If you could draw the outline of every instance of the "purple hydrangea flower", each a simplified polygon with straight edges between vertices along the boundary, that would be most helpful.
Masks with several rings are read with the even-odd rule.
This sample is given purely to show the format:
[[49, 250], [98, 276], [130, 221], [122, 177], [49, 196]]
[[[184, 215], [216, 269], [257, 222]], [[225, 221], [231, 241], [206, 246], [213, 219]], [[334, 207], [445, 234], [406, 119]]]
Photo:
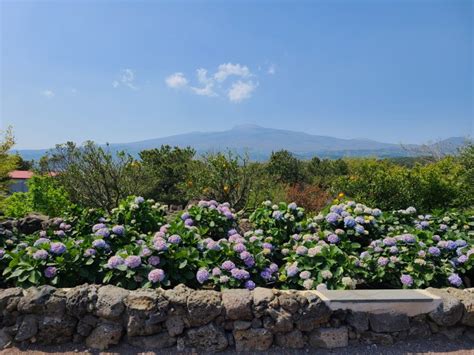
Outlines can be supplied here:
[[103, 223], [97, 223], [99, 224], [95, 224], [92, 228], [92, 230], [94, 233], [103, 228], [106, 228], [106, 225]]
[[155, 239], [154, 243], [153, 244], [154, 249], [158, 251], [163, 251], [168, 249], [168, 247], [165, 241], [166, 240], [160, 239]]
[[260, 276], [265, 280], [270, 280], [272, 277], [272, 273], [270, 269], [268, 268], [266, 268], [260, 272]]
[[38, 239], [34, 242], [33, 246], [37, 247], [43, 244], [46, 244], [50, 242], [50, 240], [46, 238], [40, 238]]
[[112, 227], [112, 232], [115, 234], [119, 236], [123, 236], [125, 232], [125, 230], [124, 226], [120, 225], [116, 225]]
[[375, 208], [376, 209], [373, 209], [371, 214], [373, 215], [371, 216], [378, 217], [382, 214], [382, 211], [379, 209]]
[[335, 234], [330, 234], [327, 238], [328, 242], [331, 244], [336, 244], [340, 241], [339, 237]]
[[172, 244], [179, 244], [181, 241], [181, 237], [178, 235], [172, 235], [168, 238], [168, 242]]
[[193, 219], [189, 218], [185, 220], [184, 223], [186, 226], [192, 226], [194, 223]]
[[157, 266], [160, 262], [160, 258], [157, 256], [150, 256], [148, 259], [148, 263], [153, 266]]
[[165, 277], [165, 274], [163, 270], [161, 269], [155, 269], [151, 271], [150, 271], [148, 275], [148, 280], [153, 283], [157, 283], [163, 281]]
[[139, 196], [135, 198], [134, 203], [136, 204], [140, 204], [144, 202], [145, 200], [143, 197]]
[[243, 243], [239, 243], [235, 245], [234, 244], [233, 250], [236, 252], [240, 253], [246, 250], [246, 248], [244, 244]]
[[326, 217], [326, 221], [331, 224], [337, 224], [340, 217], [340, 215], [336, 213], [332, 212], [330, 214], [329, 212], [327, 216]]
[[345, 227], [352, 228], [356, 225], [356, 222], [354, 218], [350, 216], [348, 216], [344, 218], [344, 223]]
[[240, 253], [240, 258], [241, 260], [245, 260], [250, 258], [253, 256], [247, 251], [242, 251], [244, 252]]
[[100, 236], [104, 238], [106, 238], [110, 236], [110, 232], [108, 228], [102, 228], [98, 230], [95, 233], [96, 236]]
[[427, 221], [422, 221], [421, 220], [420, 225], [422, 228], [423, 229], [425, 229], [429, 227], [429, 222]]
[[49, 255], [47, 251], [42, 249], [38, 250], [33, 254], [33, 259], [38, 260], [43, 260], [47, 259]]
[[66, 247], [63, 243], [59, 242], [53, 242], [55, 243], [51, 243], [50, 247], [50, 251], [54, 254], [55, 254], [59, 255], [64, 253], [66, 251]]
[[89, 257], [94, 255], [98, 252], [96, 250], [92, 248], [89, 248], [85, 250], [84, 255], [85, 257]]
[[403, 237], [402, 238], [405, 243], [415, 243], [416, 239], [413, 235], [409, 234], [405, 234], [401, 236]]
[[235, 268], [231, 270], [231, 274], [234, 278], [239, 280], [248, 279], [250, 276], [249, 272], [246, 272], [248, 271], [241, 269]]
[[55, 235], [59, 237], [64, 237], [66, 235], [64, 231], [62, 230], [58, 230], [54, 232]]
[[119, 266], [123, 264], [124, 264], [124, 260], [122, 257], [118, 256], [113, 256], [108, 260], [107, 265], [107, 267], [112, 269], [116, 269]]
[[461, 247], [461, 248], [466, 246], [467, 245], [467, 241], [466, 241], [462, 239], [459, 239], [455, 241], [455, 242], [457, 246], [457, 247]]
[[256, 286], [255, 282], [254, 282], [251, 280], [247, 280], [244, 285], [246, 289], [251, 290], [253, 290]]
[[278, 270], [278, 265], [274, 263], [272, 263], [271, 265], [270, 263], [269, 269], [272, 273], [276, 273]]
[[462, 264], [466, 262], [467, 262], [468, 258], [466, 255], [462, 255], [457, 258], [457, 262]]
[[221, 268], [225, 270], [230, 271], [235, 268], [235, 264], [231, 261], [227, 260], [229, 261], [224, 261], [221, 266]]
[[286, 269], [287, 275], [288, 277], [292, 277], [296, 275], [299, 271], [298, 267], [295, 265], [291, 265]]
[[191, 217], [191, 215], [187, 212], [186, 212], [182, 214], [180, 218], [181, 218], [182, 221], [184, 221]]
[[304, 246], [298, 246], [296, 249], [296, 254], [301, 255], [306, 255], [308, 253], [308, 249]]
[[355, 228], [354, 228], [357, 233], [361, 234], [365, 232], [365, 228], [364, 227], [360, 225], [356, 225]]
[[449, 283], [454, 286], [459, 287], [462, 285], [462, 280], [458, 274], [454, 273], [448, 277], [448, 279]]
[[361, 259], [365, 259], [369, 257], [370, 256], [369, 252], [365, 251], [361, 253], [360, 254], [359, 258]]
[[437, 247], [436, 247], [433, 246], [428, 248], [428, 253], [431, 255], [435, 256], [439, 256], [441, 253], [440, 249]]
[[450, 250], [453, 250], [457, 248], [459, 246], [456, 244], [457, 243], [451, 240], [448, 240], [447, 243], [446, 248]]
[[274, 211], [272, 214], [272, 217], [276, 220], [281, 220], [283, 217], [283, 215], [281, 211], [277, 210], [278, 211]]
[[133, 269], [139, 267], [141, 264], [141, 259], [139, 256], [131, 255], [133, 256], [129, 256], [125, 259], [124, 264], [129, 268]]
[[251, 267], [255, 265], [255, 259], [252, 257], [250, 257], [246, 259], [245, 258], [244, 262], [247, 267]]
[[383, 244], [386, 246], [392, 246], [396, 245], [396, 239], [391, 237], [387, 237], [383, 239]]
[[406, 286], [411, 287], [413, 284], [413, 279], [410, 275], [406, 274], [402, 274], [400, 278], [401, 283]]
[[448, 226], [445, 224], [440, 224], [439, 226], [439, 230], [443, 232], [448, 230]]
[[52, 278], [56, 276], [57, 272], [57, 268], [52, 266], [48, 266], [44, 271], [44, 274], [46, 278]]
[[390, 246], [389, 252], [392, 254], [397, 254], [399, 251], [397, 247], [396, 246], [392, 246], [391, 248]]
[[220, 276], [222, 272], [221, 271], [218, 267], [214, 267], [212, 270], [212, 276], [217, 277], [215, 276]]
[[379, 257], [377, 262], [379, 266], [385, 266], [389, 263], [389, 259], [385, 257]]
[[107, 244], [103, 239], [97, 239], [92, 242], [92, 246], [95, 248], [101, 249], [102, 248], [106, 248]]
[[197, 272], [196, 276], [197, 280], [200, 284], [202, 284], [208, 280], [210, 275], [209, 274], [208, 270], [204, 268], [200, 268]]
[[311, 277], [311, 273], [308, 271], [302, 271], [299, 275], [300, 278], [304, 280], [306, 280], [310, 278]]

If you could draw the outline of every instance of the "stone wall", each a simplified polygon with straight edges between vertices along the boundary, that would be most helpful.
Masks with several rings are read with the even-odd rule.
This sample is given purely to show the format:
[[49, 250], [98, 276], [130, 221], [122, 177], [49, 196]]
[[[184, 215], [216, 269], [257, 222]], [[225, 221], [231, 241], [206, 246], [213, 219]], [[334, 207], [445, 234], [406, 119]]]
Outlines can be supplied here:
[[315, 293], [303, 291], [282, 291], [260, 288], [251, 291], [239, 289], [220, 292], [204, 290], [193, 290], [181, 285], [169, 290], [145, 289], [130, 291], [115, 286], [83, 285], [70, 289], [58, 289], [48, 286], [27, 289], [13, 288], [0, 290], [0, 349], [15, 343], [57, 344], [71, 342], [84, 342], [90, 348], [105, 349], [122, 341], [147, 349], [174, 348], [179, 350], [218, 351], [233, 347], [239, 351], [249, 351], [268, 350], [272, 345], [288, 348], [302, 348], [306, 347], [335, 348], [357, 343], [389, 344], [409, 338], [424, 338], [434, 333], [452, 339], [466, 335], [474, 340], [474, 289], [462, 290], [429, 290], [442, 298], [442, 304], [430, 313], [412, 317], [399, 313], [372, 314], [339, 310], [331, 311]]

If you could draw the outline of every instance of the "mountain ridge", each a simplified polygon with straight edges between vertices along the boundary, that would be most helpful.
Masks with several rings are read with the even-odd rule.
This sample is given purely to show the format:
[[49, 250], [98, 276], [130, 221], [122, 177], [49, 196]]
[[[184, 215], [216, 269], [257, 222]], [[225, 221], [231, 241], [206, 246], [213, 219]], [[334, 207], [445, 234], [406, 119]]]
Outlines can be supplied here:
[[[315, 135], [304, 132], [262, 127], [254, 124], [235, 125], [230, 130], [210, 132], [192, 132], [157, 138], [125, 143], [112, 143], [107, 146], [113, 151], [125, 150], [136, 157], [141, 150], [157, 148], [162, 145], [166, 145], [183, 147], [190, 146], [196, 150], [199, 155], [211, 151], [223, 151], [229, 149], [240, 154], [247, 153], [252, 160], [266, 160], [273, 151], [285, 149], [304, 159], [316, 156], [327, 158], [352, 157], [357, 156], [391, 157], [410, 156], [415, 154], [409, 151], [418, 149], [422, 145], [410, 144], [403, 146], [397, 144], [380, 142], [372, 139], [360, 138], [347, 139], [321, 135]], [[451, 137], [431, 145], [437, 145], [447, 152], [453, 152], [467, 141], [468, 137]], [[49, 149], [40, 149], [38, 150], [16, 150], [25, 160], [38, 159]]]

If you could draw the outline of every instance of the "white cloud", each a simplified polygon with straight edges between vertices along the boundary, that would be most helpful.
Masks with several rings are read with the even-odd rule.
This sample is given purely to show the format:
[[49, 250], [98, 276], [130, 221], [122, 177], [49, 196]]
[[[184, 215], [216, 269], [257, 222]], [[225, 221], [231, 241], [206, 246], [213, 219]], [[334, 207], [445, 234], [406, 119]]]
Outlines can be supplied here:
[[251, 97], [258, 85], [259, 84], [249, 79], [256, 77], [247, 66], [239, 64], [227, 63], [219, 65], [215, 73], [209, 73], [207, 69], [199, 67], [196, 71], [196, 84], [193, 86], [182, 72], [177, 72], [169, 76], [165, 79], [166, 84], [171, 88], [187, 89], [188, 91], [201, 96], [214, 97], [221, 96], [226, 97], [232, 102], [238, 103]]
[[55, 94], [52, 90], [48, 89], [45, 90], [40, 93], [47, 98], [52, 98], [56, 95]]
[[272, 75], [274, 75], [276, 72], [276, 68], [275, 64], [272, 64], [268, 67], [267, 74]]
[[175, 89], [180, 88], [186, 87], [188, 83], [188, 81], [185, 77], [183, 73], [179, 72], [177, 72], [167, 77], [165, 81], [168, 86]]
[[247, 66], [243, 66], [239, 64], [225, 63], [227, 64], [223, 64], [219, 65], [218, 70], [214, 75], [214, 77], [218, 82], [222, 82], [228, 78], [230, 76], [235, 75], [233, 76], [247, 77], [251, 75], [250, 71]]
[[135, 74], [134, 70], [127, 68], [121, 70], [120, 74], [118, 79], [112, 82], [112, 86], [115, 88], [119, 87], [121, 85], [125, 86], [133, 90], [138, 90], [138, 88], [135, 83]]
[[250, 98], [253, 92], [256, 88], [258, 84], [254, 84], [252, 81], [244, 82], [240, 80], [238, 81], [233, 83], [231, 87], [228, 92], [228, 97], [231, 102], [233, 102], [237, 103], [249, 98]]

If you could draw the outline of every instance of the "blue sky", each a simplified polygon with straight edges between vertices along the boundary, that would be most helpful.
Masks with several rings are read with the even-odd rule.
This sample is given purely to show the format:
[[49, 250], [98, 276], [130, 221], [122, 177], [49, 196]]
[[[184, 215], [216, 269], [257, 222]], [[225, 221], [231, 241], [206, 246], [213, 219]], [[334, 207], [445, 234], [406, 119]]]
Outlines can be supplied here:
[[16, 2], [1, 0], [0, 122], [2, 127], [13, 125], [17, 139], [17, 148], [46, 148], [65, 141], [129, 142], [187, 132], [224, 130], [245, 123], [345, 138], [367, 138], [396, 143], [412, 143], [462, 135], [473, 135], [473, 9], [471, 1], [252, 1], [56, 1]]

